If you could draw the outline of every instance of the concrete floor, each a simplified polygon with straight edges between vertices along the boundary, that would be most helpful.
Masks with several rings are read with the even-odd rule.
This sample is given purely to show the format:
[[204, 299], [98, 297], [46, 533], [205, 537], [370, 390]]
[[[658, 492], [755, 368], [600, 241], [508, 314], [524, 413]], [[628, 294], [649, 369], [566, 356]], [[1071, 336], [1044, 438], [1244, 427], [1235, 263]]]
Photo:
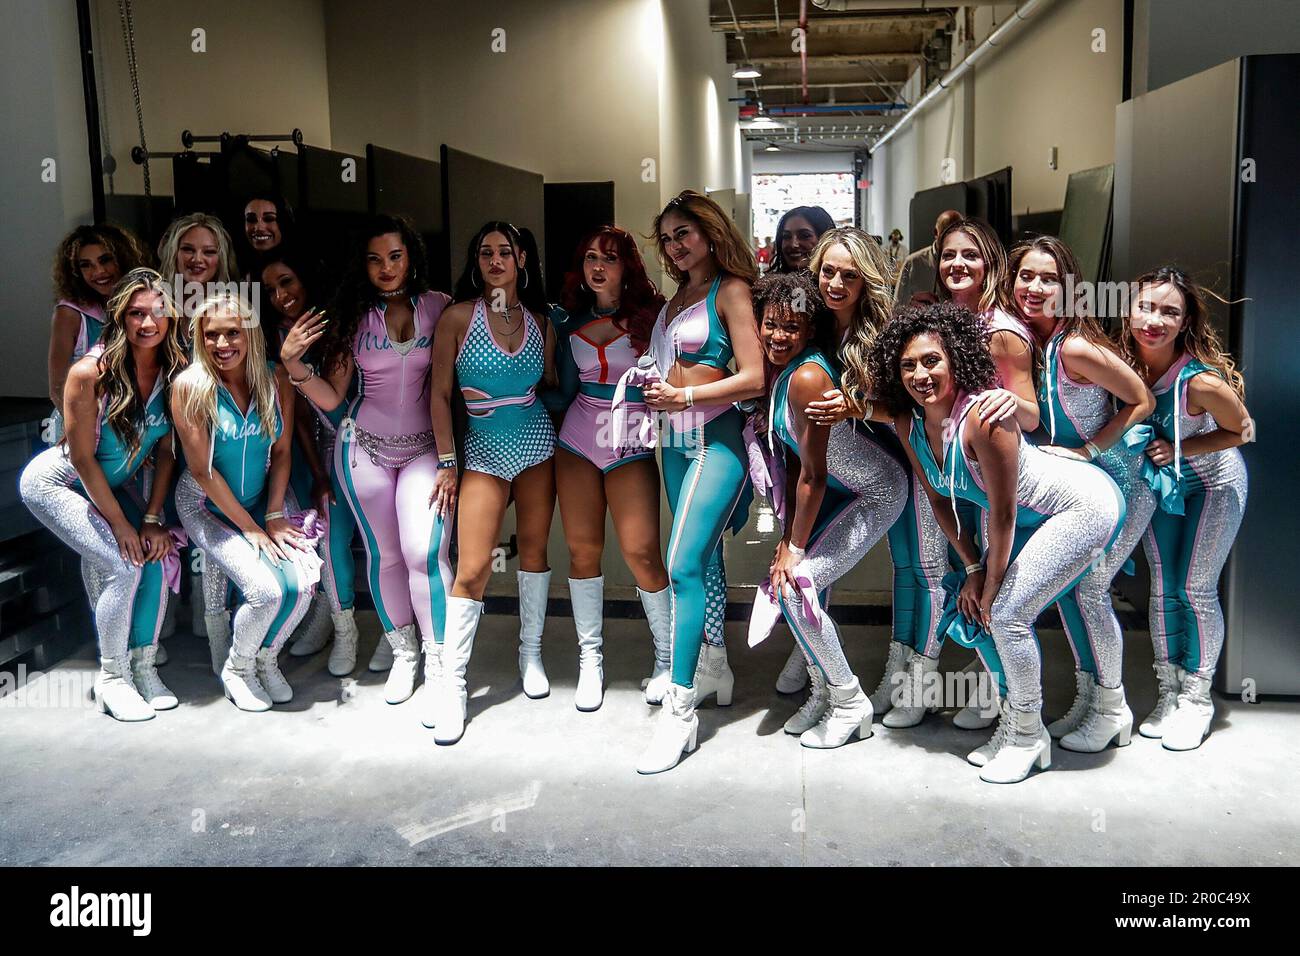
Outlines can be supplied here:
[[[1300, 703], [1272, 701], [1250, 705], [1217, 697], [1214, 733], [1200, 750], [1176, 755], [1137, 735], [1129, 748], [1088, 756], [1055, 749], [1052, 769], [1016, 786], [985, 785], [962, 757], [988, 735], [960, 731], [937, 715], [910, 731], [877, 727], [874, 737], [835, 751], [808, 751], [780, 729], [801, 698], [782, 698], [771, 686], [790, 646], [782, 630], [758, 649], [745, 649], [744, 624], [730, 624], [731, 660], [738, 679], [734, 706], [701, 708], [700, 749], [669, 774], [641, 778], [632, 769], [653, 725], [638, 688], [651, 659], [644, 621], [616, 620], [607, 623], [607, 697], [601, 711], [583, 715], [571, 706], [577, 654], [568, 618], [548, 622], [545, 658], [554, 686], [549, 699], [524, 699], [515, 669], [515, 620], [486, 616], [470, 670], [470, 723], [461, 744], [437, 748], [411, 703], [391, 707], [382, 700], [383, 675], [365, 674], [349, 685], [327, 675], [324, 653], [308, 660], [282, 659], [298, 698], [261, 716], [239, 712], [225, 700], [208, 668], [206, 643], [182, 633], [166, 642], [173, 659], [161, 672], [183, 705], [144, 724], [118, 724], [79, 699], [61, 708], [38, 706], [44, 681], [88, 679], [95, 666], [89, 648], [0, 705], [0, 757], [6, 796], [0, 835], [0, 864], [115, 865], [238, 864], [708, 864], [725, 865], [928, 864], [1243, 865], [1295, 864], [1300, 854]], [[1153, 704], [1153, 679], [1147, 635], [1135, 632], [1128, 643], [1129, 700], [1140, 720]], [[851, 663], [869, 686], [878, 680], [888, 639], [884, 628], [846, 628]], [[1073, 683], [1062, 634], [1044, 631], [1048, 711], [1067, 707]], [[378, 622], [362, 613], [363, 654], [375, 644]], [[955, 670], [967, 661], [953, 648], [943, 662]]]

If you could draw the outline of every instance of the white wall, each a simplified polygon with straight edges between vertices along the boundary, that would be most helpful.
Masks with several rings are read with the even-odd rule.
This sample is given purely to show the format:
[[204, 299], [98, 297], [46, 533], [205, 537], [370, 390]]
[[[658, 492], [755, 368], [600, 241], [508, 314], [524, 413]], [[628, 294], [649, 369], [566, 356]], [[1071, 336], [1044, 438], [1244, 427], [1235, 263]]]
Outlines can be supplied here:
[[[46, 359], [53, 301], [50, 276], [52, 254], [64, 234], [77, 224], [92, 221], [92, 202], [75, 5], [71, 3], [48, 3], [43, 0], [16, 0], [6, 5], [5, 29], [0, 40], [0, 76], [5, 93], [0, 111], [0, 126], [5, 134], [8, 174], [0, 178], [0, 219], [4, 224], [4, 241], [0, 243], [5, 335], [0, 394], [7, 396], [44, 396], [47, 392]], [[48, 160], [53, 160], [53, 182], [43, 181], [42, 174]]]

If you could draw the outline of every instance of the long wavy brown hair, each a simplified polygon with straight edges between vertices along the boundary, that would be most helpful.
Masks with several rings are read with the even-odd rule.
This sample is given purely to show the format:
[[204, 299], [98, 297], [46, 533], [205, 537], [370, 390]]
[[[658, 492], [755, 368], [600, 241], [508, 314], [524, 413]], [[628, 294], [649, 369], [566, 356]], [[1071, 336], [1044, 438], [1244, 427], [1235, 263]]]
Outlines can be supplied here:
[[[1173, 266], [1163, 266], [1140, 275], [1133, 283], [1133, 288], [1138, 295], [1145, 286], [1172, 285], [1182, 294], [1184, 302], [1184, 321], [1175, 343], [1176, 350], [1185, 351], [1194, 358], [1219, 373], [1239, 397], [1244, 399], [1244, 380], [1233, 359], [1223, 348], [1217, 332], [1211, 323], [1206, 299], [1209, 295], [1228, 305], [1228, 301], [1195, 283], [1186, 272]], [[1132, 335], [1131, 314], [1124, 316], [1119, 335], [1118, 350], [1125, 360], [1144, 378], [1148, 372]]]
[[696, 223], [710, 243], [712, 254], [721, 270], [739, 277], [751, 284], [758, 278], [758, 268], [753, 252], [728, 214], [712, 199], [692, 189], [684, 189], [668, 203], [655, 218], [650, 238], [655, 242], [658, 259], [665, 272], [680, 284], [686, 277], [666, 254], [661, 237], [661, 223], [669, 213], [677, 213]]
[[949, 237], [957, 233], [965, 234], [978, 248], [985, 264], [985, 273], [978, 303], [980, 313], [987, 312], [998, 304], [1001, 290], [1006, 282], [1008, 271], [1007, 255], [995, 230], [984, 219], [960, 217], [944, 228], [936, 242], [936, 294], [941, 301], [951, 300], [951, 293], [944, 284], [939, 274], [944, 244]]
[[106, 321], [101, 340], [103, 348], [97, 362], [96, 397], [105, 399], [105, 421], [127, 445], [129, 458], [134, 458], [140, 449], [140, 435], [147, 397], [141, 395], [137, 385], [134, 354], [126, 334], [125, 316], [133, 297], [141, 291], [159, 293], [168, 324], [160, 352], [164, 407], [169, 408], [171, 386], [186, 366], [187, 361], [180, 335], [181, 320], [169, 287], [158, 272], [147, 268], [137, 268], [126, 274], [116, 286], [106, 308]]
[[149, 255], [143, 243], [130, 231], [111, 223], [77, 226], [60, 242], [51, 268], [55, 298], [88, 304], [102, 304], [104, 300], [85, 281], [76, 263], [82, 249], [88, 245], [101, 244], [112, 253], [118, 265], [120, 277], [124, 277], [132, 271], [149, 265]]
[[616, 225], [605, 224], [590, 232], [576, 247], [570, 268], [565, 276], [559, 303], [571, 317], [578, 318], [595, 308], [595, 294], [585, 284], [584, 261], [586, 253], [593, 243], [599, 242], [602, 252], [614, 252], [623, 267], [623, 280], [618, 309], [612, 317], [613, 325], [627, 333], [635, 350], [641, 353], [647, 347], [653, 325], [664, 302], [664, 297], [647, 275], [643, 259], [632, 235]]
[[[1024, 319], [1014, 298], [1014, 285], [1021, 262], [1030, 251], [1037, 251], [1052, 256], [1062, 283], [1064, 297], [1066, 290], [1080, 288], [1083, 280], [1080, 267], [1072, 250], [1056, 236], [1043, 235], [1017, 243], [1007, 256], [1007, 275], [1001, 287], [1000, 301], [1003, 309], [1013, 316]], [[1066, 334], [1081, 334], [1088, 342], [1114, 350], [1114, 344], [1094, 316], [1078, 308], [1078, 303], [1063, 301], [1057, 318]]]
[[873, 392], [870, 358], [879, 333], [889, 321], [895, 302], [891, 271], [884, 249], [868, 234], [854, 227], [837, 227], [823, 234], [810, 256], [810, 268], [814, 278], [819, 274], [828, 251], [835, 245], [843, 245], [855, 267], [863, 279], [863, 289], [854, 312], [854, 320], [844, 341], [838, 347], [837, 360], [841, 370], [841, 390], [850, 409], [860, 415], [865, 409], [865, 404]]

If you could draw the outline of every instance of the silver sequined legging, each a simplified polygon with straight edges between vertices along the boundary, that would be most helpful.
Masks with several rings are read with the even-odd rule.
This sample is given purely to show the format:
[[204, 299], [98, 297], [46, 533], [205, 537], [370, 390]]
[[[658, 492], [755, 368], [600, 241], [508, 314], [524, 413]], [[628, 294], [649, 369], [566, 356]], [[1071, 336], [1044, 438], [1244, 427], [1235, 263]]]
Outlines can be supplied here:
[[[811, 594], [816, 595], [855, 567], [898, 519], [906, 503], [908, 474], [900, 463], [874, 441], [845, 422], [833, 427], [828, 441], [827, 460], [828, 474], [850, 491], [848, 497], [829, 489], [800, 570], [807, 570], [812, 579]], [[829, 684], [840, 687], [852, 680], [854, 676], [845, 656], [834, 621], [824, 608], [819, 607], [820, 627], [805, 620], [801, 597], [797, 594], [792, 598], [781, 597], [783, 613], [810, 665], [821, 668]]]
[[[223, 521], [206, 507], [206, 497], [191, 473], [186, 469], [177, 484], [176, 507], [183, 526], [193, 542], [205, 552], [205, 561], [212, 562], [239, 589], [243, 597], [232, 619], [232, 651], [240, 656], [253, 657], [264, 644], [278, 650], [307, 611], [313, 592], [312, 588], [286, 587], [285, 577], [275, 572], [270, 565], [239, 532]], [[290, 489], [285, 491], [285, 512], [295, 512], [299, 509]]]
[[[90, 569], [90, 574], [83, 573], [83, 582], [98, 589], [98, 596], [87, 590], [93, 602], [96, 631], [101, 658], [121, 660], [128, 655], [136, 600], [151, 600], [157, 609], [155, 620], [160, 623], [165, 600], [165, 586], [160, 566], [155, 563], [138, 568], [122, 558], [119, 547], [108, 523], [85, 495], [72, 487], [79, 478], [62, 445], [45, 450], [31, 461], [21, 474], [19, 488], [22, 499], [32, 513], [67, 545], [82, 556], [83, 568]], [[141, 583], [146, 573], [150, 574], [157, 593], [141, 594]], [[155, 624], [152, 637], [156, 640], [157, 628]]]

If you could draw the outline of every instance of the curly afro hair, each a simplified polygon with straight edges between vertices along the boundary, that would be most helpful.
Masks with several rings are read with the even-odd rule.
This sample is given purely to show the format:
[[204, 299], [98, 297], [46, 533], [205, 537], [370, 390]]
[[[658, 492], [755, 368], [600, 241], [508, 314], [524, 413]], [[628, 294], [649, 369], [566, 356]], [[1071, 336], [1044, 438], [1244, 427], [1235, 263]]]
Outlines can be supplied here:
[[878, 391], [878, 397], [893, 415], [904, 414], [916, 404], [903, 383], [900, 369], [901, 357], [908, 343], [920, 334], [933, 334], [939, 337], [948, 356], [955, 384], [958, 389], [975, 394], [994, 386], [998, 374], [988, 346], [989, 332], [983, 320], [967, 309], [949, 302], [930, 305], [900, 307], [878, 336], [871, 356], [870, 371]]
[[804, 315], [808, 320], [809, 338], [833, 363], [836, 359], [833, 316], [825, 306], [813, 275], [809, 270], [768, 272], [757, 280], [752, 287], [753, 306], [756, 319], [761, 326], [766, 310], [772, 306], [784, 313]]

